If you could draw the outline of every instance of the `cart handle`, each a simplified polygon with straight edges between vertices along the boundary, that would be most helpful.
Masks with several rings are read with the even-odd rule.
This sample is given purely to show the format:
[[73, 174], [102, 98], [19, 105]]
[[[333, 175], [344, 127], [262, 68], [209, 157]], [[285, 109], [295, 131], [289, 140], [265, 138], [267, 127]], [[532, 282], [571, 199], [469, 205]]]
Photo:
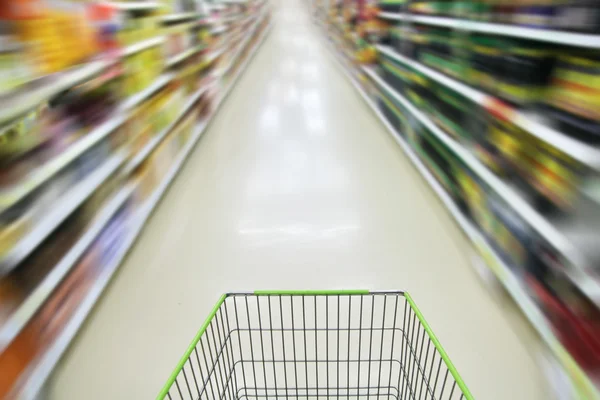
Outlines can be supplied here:
[[353, 289], [355, 290], [349, 289], [351, 290], [258, 290], [253, 292], [253, 294], [258, 296], [279, 295], [366, 295], [370, 294], [370, 290]]

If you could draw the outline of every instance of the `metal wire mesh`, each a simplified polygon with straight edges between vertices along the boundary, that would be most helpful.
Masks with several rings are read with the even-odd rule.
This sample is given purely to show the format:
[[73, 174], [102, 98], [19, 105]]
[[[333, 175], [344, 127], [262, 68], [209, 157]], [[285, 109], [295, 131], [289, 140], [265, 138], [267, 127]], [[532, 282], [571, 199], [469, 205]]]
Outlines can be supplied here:
[[413, 308], [402, 292], [390, 293], [324, 295], [269, 295], [233, 294], [226, 296], [208, 324], [171, 385], [165, 388], [165, 397], [169, 399], [332, 399], [464, 399], [464, 395], [448, 366]]

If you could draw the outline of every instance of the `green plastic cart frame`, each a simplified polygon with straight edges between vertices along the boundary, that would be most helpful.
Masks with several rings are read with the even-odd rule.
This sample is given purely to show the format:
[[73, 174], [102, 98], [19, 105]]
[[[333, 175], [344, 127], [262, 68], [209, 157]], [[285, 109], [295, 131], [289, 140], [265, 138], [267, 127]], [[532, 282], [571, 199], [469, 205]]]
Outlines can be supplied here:
[[262, 291], [226, 294], [221, 297], [202, 326], [161, 391], [157, 399], [317, 399], [474, 399], [428, 324], [408, 293], [399, 291], [340, 290], [336, 291]]

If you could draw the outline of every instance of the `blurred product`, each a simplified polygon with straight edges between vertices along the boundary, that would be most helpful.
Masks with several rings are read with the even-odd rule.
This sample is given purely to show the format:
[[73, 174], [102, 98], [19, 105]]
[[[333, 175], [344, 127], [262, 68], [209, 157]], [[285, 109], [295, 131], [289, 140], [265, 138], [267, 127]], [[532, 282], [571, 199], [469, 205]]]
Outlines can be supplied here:
[[596, 58], [585, 58], [565, 55], [558, 57], [558, 61], [552, 75], [552, 79], [545, 98], [547, 104], [550, 108], [548, 112], [552, 118], [556, 120], [562, 130], [583, 140], [597, 142], [600, 138], [600, 61]]
[[[76, 0], [7, 0], [0, 3], [0, 226], [0, 399], [27, 397], [22, 390], [42, 386], [52, 370], [44, 367], [56, 364], [65, 350], [63, 343], [70, 341], [159, 200], [183, 164], [236, 77], [265, 33], [268, 23], [267, 3], [222, 4], [216, 12], [209, 12], [212, 7], [194, 0], [92, 2]], [[206, 21], [220, 18], [224, 28], [219, 36]]]
[[[535, 329], [551, 342], [549, 347], [572, 388], [571, 397], [596, 398], [600, 373], [600, 262], [598, 240], [600, 205], [600, 151], [597, 145], [600, 134], [600, 57], [600, 3], [593, 1], [550, 2], [546, 1], [384, 1], [378, 2], [377, 23], [352, 23], [354, 2], [329, 2], [329, 14], [323, 17], [325, 28], [342, 64], [368, 102], [372, 102], [418, 170], [431, 185], [497, 277], [525, 313]], [[357, 36], [363, 41], [357, 53], [350, 42]], [[364, 66], [347, 61], [352, 52]], [[378, 49], [378, 55], [369, 54], [369, 49]]]

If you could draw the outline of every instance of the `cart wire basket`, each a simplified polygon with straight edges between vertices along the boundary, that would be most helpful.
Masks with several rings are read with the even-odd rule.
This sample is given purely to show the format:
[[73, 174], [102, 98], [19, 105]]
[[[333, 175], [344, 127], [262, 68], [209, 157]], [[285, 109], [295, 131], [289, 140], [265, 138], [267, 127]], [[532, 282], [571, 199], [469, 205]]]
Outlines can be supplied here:
[[222, 296], [195, 337], [157, 398], [162, 399], [252, 400], [265, 399], [413, 399], [474, 399], [409, 294], [405, 292], [375, 292], [363, 290], [340, 291], [259, 291], [252, 293], [233, 293]]

